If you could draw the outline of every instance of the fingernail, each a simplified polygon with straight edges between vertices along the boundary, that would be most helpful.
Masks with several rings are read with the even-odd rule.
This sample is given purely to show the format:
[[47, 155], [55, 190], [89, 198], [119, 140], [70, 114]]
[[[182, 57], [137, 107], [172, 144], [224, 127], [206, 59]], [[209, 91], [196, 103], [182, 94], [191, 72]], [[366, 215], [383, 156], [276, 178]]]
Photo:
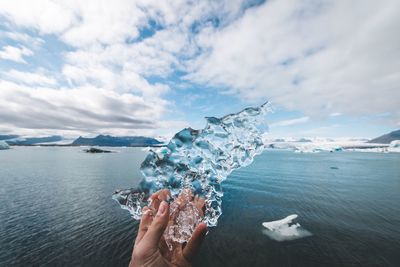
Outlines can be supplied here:
[[146, 205], [142, 210], [143, 215], [151, 215], [151, 211]]
[[167, 208], [168, 205], [166, 201], [162, 201], [159, 207], [157, 214], [157, 216], [161, 216], [161, 215], [165, 214], [165, 212]]

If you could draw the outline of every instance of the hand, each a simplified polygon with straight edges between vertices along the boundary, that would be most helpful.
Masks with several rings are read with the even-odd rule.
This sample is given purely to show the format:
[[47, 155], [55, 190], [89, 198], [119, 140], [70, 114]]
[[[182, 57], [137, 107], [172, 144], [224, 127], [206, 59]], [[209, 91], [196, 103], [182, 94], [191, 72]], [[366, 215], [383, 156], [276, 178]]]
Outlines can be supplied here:
[[174, 244], [172, 251], [169, 250], [164, 240], [163, 235], [169, 221], [169, 206], [166, 200], [169, 194], [169, 190], [161, 190], [153, 195], [151, 198], [152, 201], [151, 208], [147, 207], [143, 207], [143, 213], [138, 232], [132, 254], [132, 258], [129, 267], [169, 267], [173, 266], [178, 267], [184, 267], [191, 266], [191, 262], [201, 245], [207, 231], [206, 223], [200, 223], [194, 231], [190, 240], [186, 245], [177, 243]]

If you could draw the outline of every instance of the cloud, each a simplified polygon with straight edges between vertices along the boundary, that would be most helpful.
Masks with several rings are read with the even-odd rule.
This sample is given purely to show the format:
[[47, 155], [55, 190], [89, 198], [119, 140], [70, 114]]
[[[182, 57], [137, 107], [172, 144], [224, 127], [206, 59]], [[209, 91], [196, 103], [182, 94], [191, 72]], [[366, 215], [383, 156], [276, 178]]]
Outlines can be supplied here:
[[328, 115], [331, 117], [337, 117], [342, 115], [342, 114], [338, 112], [335, 112]]
[[16, 84], [11, 82], [0, 81], [0, 127], [5, 128], [10, 127], [16, 129], [35, 129], [39, 132], [51, 129], [63, 132], [76, 131], [90, 133], [100, 133], [104, 131], [118, 133], [128, 129], [132, 132], [139, 133], [143, 130], [149, 130], [159, 128], [158, 121], [165, 111], [168, 103], [162, 100], [156, 100], [152, 102], [143, 100], [143, 98], [129, 94], [119, 94], [112, 91], [88, 86], [72, 89], [66, 88], [54, 89], [42, 87], [36, 87], [34, 88]]
[[133, 39], [139, 37], [139, 27], [146, 25], [147, 21], [145, 14], [140, 6], [129, 0], [120, 0], [111, 4], [108, 0], [94, 1], [88, 1], [83, 2], [77, 1], [69, 5], [74, 14], [71, 17], [75, 16], [81, 18], [71, 27], [66, 30], [62, 35], [62, 39], [67, 43], [75, 47], [83, 47], [95, 44], [101, 44], [106, 45], [116, 43], [122, 43], [129, 39]]
[[4, 32], [0, 32], [0, 36], [3, 37], [5, 37], [18, 42], [23, 43], [26, 45], [30, 45], [36, 47], [38, 47], [44, 44], [44, 40], [42, 39], [37, 37], [33, 37], [25, 33], [17, 32], [12, 32], [2, 31]]
[[186, 63], [191, 72], [187, 76], [187, 80], [216, 87], [250, 101], [257, 101], [261, 98], [270, 99], [276, 104], [292, 110], [299, 110], [312, 117], [322, 117], [338, 111], [344, 114], [356, 116], [389, 112], [400, 122], [400, 92], [399, 88], [400, 80], [400, 36], [398, 32], [400, 2], [392, 0], [380, 2], [348, 1], [268, 1], [259, 7], [247, 10], [241, 18], [221, 29], [206, 28], [195, 38], [205, 52], [199, 57]]
[[[48, 119], [48, 124], [57, 129], [69, 125], [77, 131], [84, 131], [89, 124], [88, 131], [107, 130], [126, 131], [123, 120], [117, 119], [111, 124], [111, 109], [103, 119], [90, 113], [110, 103], [103, 98], [110, 96], [114, 105], [126, 108], [116, 111], [117, 118], [123, 118], [123, 111], [132, 112], [124, 101], [130, 96], [140, 102], [146, 104], [145, 111], [154, 113], [142, 117], [127, 115], [133, 128], [145, 131], [174, 124], [174, 122], [159, 122], [164, 118], [175, 92], [183, 84], [197, 88], [214, 88], [217, 94], [233, 94], [245, 102], [270, 101], [287, 109], [302, 111], [304, 118], [277, 122], [275, 126], [287, 126], [305, 122], [305, 118], [326, 117], [335, 114], [351, 115], [388, 114], [393, 123], [400, 123], [399, 98], [400, 70], [400, 38], [397, 33], [399, 2], [392, 0], [379, 2], [352, 1], [315, 1], [273, 0], [256, 6], [253, 1], [232, 0], [214, 1], [186, 1], [118, 0], [114, 2], [103, 0], [72, 1], [48, 0], [28, 1], [0, 1], [0, 20], [7, 31], [1, 34], [12, 41], [0, 50], [0, 58], [27, 64], [18, 69], [2, 68], [2, 85], [18, 89], [3, 91], [13, 98], [24, 113], [30, 110], [21, 108], [20, 99], [27, 105], [39, 104], [21, 96], [27, 94], [37, 101], [37, 97], [45, 98], [43, 109], [50, 112], [51, 97], [72, 96], [63, 112], [72, 116], [85, 118], [81, 124], [60, 118], [58, 128], [55, 120]], [[22, 127], [23, 113], [17, 117], [9, 111], [2, 115], [16, 120], [12, 127]], [[33, 130], [40, 122], [26, 118]], [[78, 107], [72, 100], [90, 98]], [[149, 124], [139, 124], [142, 119]], [[109, 124], [101, 125], [102, 119]]]
[[[48, 132], [52, 129], [56, 131], [118, 133], [122, 134], [143, 133], [151, 134], [156, 128], [176, 127], [185, 123], [178, 119], [174, 121], [161, 120], [171, 103], [162, 98], [170, 89], [169, 85], [162, 82], [151, 82], [142, 75], [145, 73], [155, 75], [172, 71], [168, 70], [176, 60], [174, 54], [180, 46], [178, 37], [171, 39], [171, 35], [160, 32], [145, 40], [139, 42], [139, 28], [146, 27], [150, 16], [140, 2], [124, 1], [113, 3], [106, 1], [71, 1], [67, 3], [60, 1], [41, 1], [32, 5], [31, 1], [17, 1], [12, 3], [0, 3], [0, 14], [10, 22], [9, 31], [2, 34], [6, 37], [20, 43], [32, 42], [31, 36], [20, 31], [27, 29], [40, 35], [51, 34], [66, 44], [68, 49], [59, 55], [62, 62], [59, 70], [32, 72], [10, 69], [2, 73], [3, 78], [12, 82], [1, 81], [3, 100], [4, 104], [1, 108], [2, 129], [13, 128], [17, 131], [27, 131], [35, 129], [42, 132]], [[3, 56], [24, 62], [22, 55], [27, 55], [27, 50], [18, 50], [7, 48], [5, 52], [13, 52], [13, 57], [8, 54]], [[14, 109], [20, 110], [15, 114]]]
[[20, 63], [26, 63], [26, 62], [23, 57], [26, 56], [31, 56], [33, 55], [33, 51], [25, 47], [4, 46], [0, 52], [0, 59], [3, 59], [13, 61]]
[[125, 68], [119, 71], [115, 71], [100, 63], [96, 64], [90, 63], [89, 64], [77, 65], [64, 65], [62, 72], [65, 78], [72, 84], [84, 85], [93, 84], [111, 90], [122, 92], [131, 92], [140, 94], [144, 97], [158, 97], [170, 90], [169, 86], [165, 84], [159, 83], [150, 84], [147, 80], [137, 73], [127, 68]]
[[335, 133], [337, 133], [341, 125], [337, 124], [331, 124], [333, 125], [322, 126], [299, 131], [296, 133], [298, 137], [299, 136], [331, 136], [331, 137], [335, 135]]
[[[12, 1], [0, 1], [0, 15], [2, 15], [12, 23], [24, 27], [37, 29], [43, 34], [52, 34], [61, 33], [71, 26], [79, 21], [79, 18], [75, 12], [75, 10], [65, 2], [61, 1], [39, 0], [34, 3], [24, 0], [16, 0]], [[70, 4], [76, 1], [70, 1], [69, 4]]]
[[6, 78], [20, 83], [27, 84], [36, 85], [53, 86], [57, 84], [57, 81], [52, 77], [42, 73], [25, 72], [21, 71], [14, 70], [10, 70], [2, 73]]
[[295, 118], [297, 119], [284, 120], [273, 123], [270, 124], [270, 127], [278, 127], [291, 126], [304, 123], [310, 121], [310, 118], [306, 116], [305, 117]]

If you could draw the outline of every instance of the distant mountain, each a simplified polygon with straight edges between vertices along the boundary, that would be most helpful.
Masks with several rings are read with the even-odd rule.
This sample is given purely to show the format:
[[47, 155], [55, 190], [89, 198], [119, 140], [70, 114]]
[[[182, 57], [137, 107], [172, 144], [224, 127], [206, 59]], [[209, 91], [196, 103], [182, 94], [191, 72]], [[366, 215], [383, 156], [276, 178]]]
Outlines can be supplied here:
[[391, 132], [387, 134], [381, 136], [368, 141], [368, 143], [374, 143], [389, 144], [391, 141], [396, 140], [400, 140], [400, 130], [396, 130], [396, 131]]
[[7, 140], [7, 143], [10, 145], [33, 145], [43, 143], [55, 142], [63, 140], [64, 139], [60, 136], [47, 136], [45, 137], [39, 137], [21, 138], [17, 139]]
[[93, 138], [88, 138], [80, 137], [75, 140], [72, 144], [74, 146], [103, 146], [118, 147], [125, 146], [129, 147], [150, 146], [157, 146], [163, 143], [153, 138], [140, 136], [128, 136], [116, 137], [108, 135], [99, 135]]
[[6, 140], [13, 139], [18, 137], [18, 135], [0, 135], [0, 140]]
[[305, 138], [300, 138], [302, 139], [299, 139], [295, 142], [305, 142], [309, 143], [313, 141]]

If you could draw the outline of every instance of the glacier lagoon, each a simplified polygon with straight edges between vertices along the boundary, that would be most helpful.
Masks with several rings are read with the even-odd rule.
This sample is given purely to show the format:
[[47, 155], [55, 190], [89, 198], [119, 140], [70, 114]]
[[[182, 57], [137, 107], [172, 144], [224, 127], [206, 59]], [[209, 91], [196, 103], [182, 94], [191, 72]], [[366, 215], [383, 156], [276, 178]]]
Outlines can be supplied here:
[[[400, 232], [398, 228], [400, 220], [400, 153], [323, 152], [315, 154], [299, 154], [288, 151], [265, 151], [255, 159], [252, 165], [232, 172], [222, 184], [223, 196], [222, 211], [217, 227], [211, 229], [195, 262], [195, 266], [390, 266], [400, 266]], [[65, 147], [14, 147], [13, 149], [0, 151], [0, 219], [0, 266], [24, 266], [28, 263], [34, 266], [127, 266], [138, 224], [110, 198], [116, 187], [128, 188], [140, 182], [141, 176], [139, 168], [147, 153], [138, 148], [120, 148], [118, 153], [96, 155], [84, 153], [81, 148]], [[290, 241], [278, 242], [265, 235], [262, 223], [284, 218], [291, 214], [298, 214], [297, 222], [313, 235]]]

